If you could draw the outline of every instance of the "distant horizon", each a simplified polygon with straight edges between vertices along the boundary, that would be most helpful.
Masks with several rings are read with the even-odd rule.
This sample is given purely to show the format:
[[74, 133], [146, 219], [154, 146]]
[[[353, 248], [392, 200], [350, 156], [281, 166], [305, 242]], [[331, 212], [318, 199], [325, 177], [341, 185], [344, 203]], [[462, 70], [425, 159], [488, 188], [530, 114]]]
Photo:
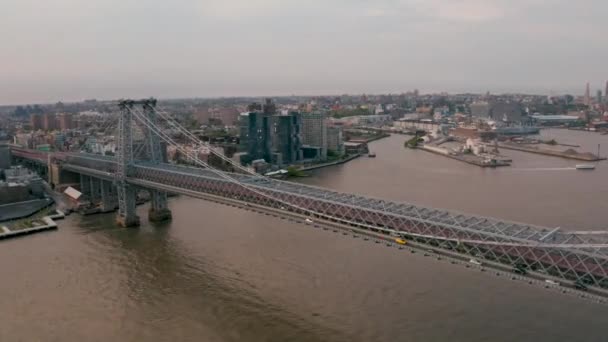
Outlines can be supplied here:
[[[92, 96], [79, 99], [48, 99], [43, 101], [33, 102], [5, 103], [0, 103], [0, 107], [5, 107], [35, 105], [53, 105], [59, 102], [66, 103], [81, 103], [88, 100], [95, 100], [101, 102], [110, 102], [128, 98], [132, 99], [147, 98], [153, 97], [161, 101], [202, 99], [201, 100], [225, 99], [236, 98], [263, 98], [300, 97], [338, 97], [343, 95], [352, 96], [371, 95], [369, 96], [384, 95], [397, 95], [409, 93], [418, 90], [420, 96], [444, 94], [450, 95], [467, 94], [481, 95], [485, 94], [489, 91], [491, 95], [518, 95], [541, 96], [558, 96], [571, 95], [577, 97], [584, 96], [584, 88], [585, 84], [582, 92], [573, 92], [552, 90], [536, 91], [527, 91], [523, 90], [515, 91], [494, 91], [490, 90], [478, 91], [469, 90], [457, 91], [434, 91], [417, 88], [412, 88], [407, 90], [401, 91], [371, 92], [318, 93], [314, 94], [297, 93], [267, 94], [259, 94], [227, 95], [205, 96], [201, 95], [181, 96], [158, 96], [154, 95], [124, 96], [116, 98], [105, 98]], [[604, 97], [604, 88], [593, 88], [591, 85], [591, 97], [595, 97], [597, 90], [601, 90]]]

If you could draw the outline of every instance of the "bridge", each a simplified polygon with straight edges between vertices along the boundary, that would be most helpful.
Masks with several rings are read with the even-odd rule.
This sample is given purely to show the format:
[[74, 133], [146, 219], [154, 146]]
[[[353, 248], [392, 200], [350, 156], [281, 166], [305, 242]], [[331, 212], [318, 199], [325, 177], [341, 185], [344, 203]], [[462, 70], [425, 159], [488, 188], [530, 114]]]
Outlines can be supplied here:
[[[149, 216], [150, 221], [170, 220], [171, 214], [167, 202], [167, 194], [177, 194], [205, 199], [217, 198], [308, 218], [312, 220], [401, 238], [464, 257], [501, 265], [522, 272], [531, 272], [591, 290], [604, 296], [608, 293], [608, 231], [574, 231], [552, 227], [544, 227], [391, 201], [263, 177], [236, 163], [192, 135], [167, 113], [156, 108], [156, 101], [151, 99], [138, 101], [120, 101], [118, 123], [118, 152], [116, 157], [112, 157], [82, 153], [49, 153], [17, 147], [11, 148], [13, 157], [45, 171], [54, 187], [58, 186], [66, 179], [77, 182], [83, 194], [100, 205], [104, 212], [118, 209], [117, 223], [125, 227], [137, 226], [139, 222], [135, 209], [137, 194], [144, 191], [149, 193], [151, 201]], [[177, 130], [197, 146], [204, 146], [233, 167], [235, 172], [225, 172], [213, 168], [177, 143], [166, 133], [167, 129]], [[197, 167], [183, 166], [167, 163], [162, 156], [161, 141], [183, 152]], [[134, 152], [134, 133], [141, 130], [142, 144], [146, 150], [143, 157]]]

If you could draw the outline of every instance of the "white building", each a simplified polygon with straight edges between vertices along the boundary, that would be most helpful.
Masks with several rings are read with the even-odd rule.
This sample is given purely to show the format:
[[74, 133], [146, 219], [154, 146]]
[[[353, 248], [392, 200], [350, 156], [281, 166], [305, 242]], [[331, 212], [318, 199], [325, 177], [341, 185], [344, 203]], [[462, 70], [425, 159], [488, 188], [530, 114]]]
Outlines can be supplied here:
[[327, 129], [327, 149], [332, 151], [340, 155], [344, 154], [344, 150], [343, 131], [342, 127], [338, 126], [329, 126]]
[[302, 135], [302, 144], [314, 147], [317, 147], [321, 149], [321, 158], [326, 160], [327, 154], [327, 123], [328, 121], [326, 113], [315, 112], [311, 113], [303, 113], [301, 116], [302, 125], [301, 129]]

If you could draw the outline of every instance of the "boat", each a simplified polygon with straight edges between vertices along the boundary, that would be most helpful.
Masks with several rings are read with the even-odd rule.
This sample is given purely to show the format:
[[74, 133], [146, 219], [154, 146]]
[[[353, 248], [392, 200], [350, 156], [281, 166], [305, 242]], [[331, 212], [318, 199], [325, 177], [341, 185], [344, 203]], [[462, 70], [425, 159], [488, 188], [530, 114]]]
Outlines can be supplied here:
[[555, 281], [547, 279], [546, 281], [545, 279], [545, 283], [546, 283], [550, 285], [560, 286], [559, 285], [559, 283]]
[[483, 264], [479, 261], [475, 259], [471, 259], [468, 261], [472, 264], [478, 265], [482, 265]]
[[397, 243], [403, 245], [404, 245], [408, 242], [405, 240], [400, 238], [396, 238], [395, 241]]
[[377, 157], [375, 156], [377, 155], [373, 152], [369, 152], [368, 157], [373, 158]]
[[314, 222], [310, 219], [308, 218], [304, 220], [306, 221], [304, 222], [308, 223], [312, 223]]
[[593, 170], [595, 169], [595, 165], [591, 164], [577, 164], [576, 167], [577, 170]]

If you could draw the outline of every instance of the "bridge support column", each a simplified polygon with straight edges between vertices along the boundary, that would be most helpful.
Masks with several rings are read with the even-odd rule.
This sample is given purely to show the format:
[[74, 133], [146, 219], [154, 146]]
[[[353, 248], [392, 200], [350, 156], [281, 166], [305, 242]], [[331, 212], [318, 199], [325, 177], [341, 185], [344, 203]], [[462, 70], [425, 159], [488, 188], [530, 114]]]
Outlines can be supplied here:
[[[149, 212], [149, 220], [152, 222], [157, 222], [169, 220], [172, 218], [171, 212], [168, 208], [167, 193], [154, 190], [150, 190], [151, 200], [151, 206]], [[151, 162], [155, 163], [159, 163], [163, 161], [163, 154], [161, 150], [160, 138], [147, 126], [142, 128], [145, 136], [148, 154]], [[156, 100], [151, 99], [143, 102], [143, 113], [153, 125], [157, 123]]]
[[113, 189], [113, 185], [110, 181], [101, 180], [101, 205], [100, 207], [102, 212], [110, 212], [115, 210], [118, 204], [117, 198], [115, 192]]
[[140, 220], [136, 213], [136, 204], [137, 190], [128, 184], [124, 184], [118, 188], [119, 202], [119, 209], [116, 221], [119, 226], [126, 227], [135, 227], [140, 225]]
[[165, 192], [161, 192], [153, 190], [150, 190], [151, 200], [151, 206], [148, 213], [149, 221], [154, 222], [160, 222], [170, 220], [172, 219], [172, 214], [168, 207], [167, 195]]
[[98, 179], [99, 178], [90, 177], [90, 197], [91, 203], [99, 203], [101, 200], [101, 184], [102, 180]]
[[84, 197], [85, 197], [90, 200], [91, 190], [91, 177], [86, 175], [81, 174], [80, 177], [80, 190]]

